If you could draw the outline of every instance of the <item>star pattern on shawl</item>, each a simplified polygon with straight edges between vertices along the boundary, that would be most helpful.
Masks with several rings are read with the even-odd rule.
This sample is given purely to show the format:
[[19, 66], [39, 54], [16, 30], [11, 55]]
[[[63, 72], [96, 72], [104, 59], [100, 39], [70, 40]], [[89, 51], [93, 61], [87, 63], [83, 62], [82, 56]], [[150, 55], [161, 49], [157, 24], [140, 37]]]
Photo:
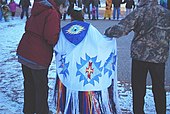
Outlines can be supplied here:
[[[80, 64], [76, 63], [77, 70], [76, 75], [77, 76], [79, 76], [79, 80], [80, 82], [83, 81], [85, 82], [83, 84], [84, 86], [88, 84], [92, 84], [93, 86], [95, 85], [95, 81], [99, 83], [99, 77], [103, 76], [102, 75], [101, 72], [103, 68], [101, 66], [100, 68], [101, 62], [102, 61], [97, 62], [96, 59], [97, 61], [97, 56], [91, 58], [91, 57], [86, 54], [85, 55], [85, 59], [81, 58], [80, 59]], [[90, 78], [87, 72], [86, 74], [87, 68], [89, 68], [89, 65], [94, 65], [90, 67], [92, 67], [93, 67], [93, 71], [92, 68], [91, 69], [91, 71], [94, 73], [90, 73]]]
[[68, 66], [69, 68], [69, 61], [67, 64], [65, 60], [65, 55], [61, 55], [61, 60], [60, 58], [61, 65], [58, 67], [63, 69], [61, 70], [60, 74], [63, 74], [64, 77], [66, 78], [68, 74], [69, 76]]
[[109, 78], [112, 74], [112, 70], [115, 71], [116, 69], [115, 70], [116, 64], [116, 60], [117, 56], [115, 55], [115, 51], [114, 53], [111, 53], [109, 57], [106, 61], [104, 65], [104, 74], [108, 73]]

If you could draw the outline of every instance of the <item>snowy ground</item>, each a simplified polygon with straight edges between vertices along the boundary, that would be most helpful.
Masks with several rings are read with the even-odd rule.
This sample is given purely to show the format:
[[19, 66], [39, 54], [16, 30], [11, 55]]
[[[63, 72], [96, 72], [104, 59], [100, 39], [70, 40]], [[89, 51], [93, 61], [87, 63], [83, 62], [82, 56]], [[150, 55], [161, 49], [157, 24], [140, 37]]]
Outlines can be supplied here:
[[[16, 54], [16, 49], [22, 35], [24, 31], [25, 20], [20, 20], [18, 17], [13, 20], [11, 20], [8, 22], [0, 21], [0, 50], [1, 48], [0, 55], [0, 114], [22, 114], [23, 102], [23, 79], [20, 65], [17, 61]], [[120, 106], [124, 114], [132, 114], [132, 94], [131, 89], [129, 84], [124, 82], [118, 82], [118, 89], [120, 101]], [[155, 114], [155, 111], [153, 97], [151, 89], [148, 85], [147, 90], [147, 94], [145, 98], [146, 101], [145, 106], [145, 110], [146, 114]], [[49, 71], [49, 87], [51, 88], [49, 92], [49, 104], [51, 108], [52, 106], [52, 99], [55, 74], [55, 68], [54, 59], [53, 61]], [[170, 114], [170, 93], [168, 90], [167, 93], [167, 114]]]

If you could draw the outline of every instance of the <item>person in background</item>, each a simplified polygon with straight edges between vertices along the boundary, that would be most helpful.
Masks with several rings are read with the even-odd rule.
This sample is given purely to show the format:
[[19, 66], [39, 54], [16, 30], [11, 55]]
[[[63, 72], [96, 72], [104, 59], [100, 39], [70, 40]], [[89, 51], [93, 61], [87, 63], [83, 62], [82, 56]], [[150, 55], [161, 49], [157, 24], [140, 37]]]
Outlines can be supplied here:
[[7, 5], [9, 6], [12, 18], [13, 19], [14, 19], [17, 6], [18, 7], [19, 7], [19, 3], [18, 5], [14, 0], [10, 0], [9, 4]]
[[117, 13], [117, 20], [119, 20], [120, 16], [120, 8], [121, 4], [123, 4], [122, 0], [112, 0], [113, 8], [113, 20], [115, 20], [116, 19], [116, 15]]
[[65, 7], [67, 7], [67, 11], [65, 12], [64, 12], [63, 16], [63, 20], [66, 20], [66, 17], [68, 13], [68, 8], [70, 5], [68, 0], [66, 0], [66, 2], [64, 4]]
[[10, 14], [11, 16], [10, 10], [8, 6], [9, 5], [3, 5], [2, 8], [2, 12], [5, 22], [8, 22], [9, 20]]
[[22, 20], [24, 16], [24, 13], [26, 13], [26, 17], [28, 20], [29, 16], [29, 6], [31, 6], [31, 4], [30, 0], [20, 0], [19, 5], [19, 7], [22, 7], [22, 11], [20, 17]]
[[166, 114], [166, 94], [164, 82], [165, 82], [165, 64], [167, 60], [169, 54], [170, 34], [170, 11], [167, 9], [158, 4], [158, 0], [140, 0], [139, 5], [136, 9], [119, 22], [118, 24], [108, 28], [105, 31], [105, 35], [109, 37], [114, 37], [118, 38], [126, 35], [132, 31], [134, 32], [134, 36], [131, 45], [132, 70], [131, 73], [132, 90], [133, 96], [133, 110], [134, 114], [145, 114], [144, 111], [144, 107], [145, 99], [144, 99], [146, 92], [146, 81], [148, 72], [150, 73], [152, 81], [152, 90], [154, 98], [155, 106], [155, 107], [157, 114]]
[[68, 15], [70, 15], [72, 11], [73, 10], [76, 3], [76, 0], [68, 0], [69, 2], [69, 6], [67, 12]]
[[82, 0], [77, 0], [77, 6], [81, 8], [82, 8]]
[[95, 19], [97, 19], [98, 21], [99, 17], [99, 10], [100, 4], [100, 0], [92, 0], [92, 7], [96, 6], [95, 7]]
[[170, 0], [167, 0], [167, 9], [169, 9], [170, 11]]
[[3, 5], [7, 5], [7, 0], [0, 0], [0, 3]]
[[107, 17], [110, 21], [111, 17], [112, 5], [112, 0], [106, 0], [106, 5], [104, 15], [104, 21]]
[[57, 43], [60, 30], [60, 21], [62, 14], [65, 10], [64, 5], [65, 0], [35, 0], [31, 11], [31, 15], [26, 22], [25, 28], [25, 32], [22, 37], [19, 43], [17, 50], [18, 61], [21, 63], [24, 80], [24, 106], [23, 110], [24, 114], [47, 114], [49, 113], [48, 100], [48, 71], [53, 55], [53, 48], [56, 43]]
[[93, 4], [92, 6], [92, 12], [91, 10], [92, 16], [92, 20], [96, 20], [96, 8]]
[[167, 0], [160, 0], [160, 5], [166, 8], [167, 8]]
[[2, 21], [3, 14], [2, 9], [2, 5], [0, 1], [0, 21]]
[[126, 6], [126, 15], [128, 15], [131, 11], [133, 7], [133, 11], [135, 8], [135, 4], [134, 0], [126, 0], [122, 3], [126, 3], [125, 8]]
[[[54, 47], [56, 59], [56, 70], [57, 74], [56, 81], [56, 104], [57, 114], [121, 114], [121, 113], [118, 101], [117, 86], [117, 80], [116, 69], [117, 51], [116, 44], [115, 40], [106, 39], [96, 28], [89, 23], [85, 22], [84, 23], [84, 19], [81, 8], [75, 7], [71, 14], [71, 23], [64, 26], [61, 30], [58, 43]], [[116, 45], [111, 45], [114, 43]]]
[[91, 13], [90, 9], [92, 9], [90, 7], [92, 3], [92, 1], [90, 0], [83, 0], [82, 2], [84, 5], [84, 9], [83, 9], [86, 14], [88, 14], [88, 19], [91, 19]]

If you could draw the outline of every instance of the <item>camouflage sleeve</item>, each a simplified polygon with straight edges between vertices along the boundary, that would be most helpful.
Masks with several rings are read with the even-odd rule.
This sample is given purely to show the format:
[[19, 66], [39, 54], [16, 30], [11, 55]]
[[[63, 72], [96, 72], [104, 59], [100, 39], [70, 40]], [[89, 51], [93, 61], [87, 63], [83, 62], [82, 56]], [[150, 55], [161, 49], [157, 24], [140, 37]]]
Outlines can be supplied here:
[[118, 38], [122, 36], [124, 36], [131, 32], [133, 30], [138, 17], [138, 15], [137, 11], [134, 11], [131, 13], [123, 19], [116, 25], [113, 26], [106, 29], [104, 33], [107, 37], [113, 37]]

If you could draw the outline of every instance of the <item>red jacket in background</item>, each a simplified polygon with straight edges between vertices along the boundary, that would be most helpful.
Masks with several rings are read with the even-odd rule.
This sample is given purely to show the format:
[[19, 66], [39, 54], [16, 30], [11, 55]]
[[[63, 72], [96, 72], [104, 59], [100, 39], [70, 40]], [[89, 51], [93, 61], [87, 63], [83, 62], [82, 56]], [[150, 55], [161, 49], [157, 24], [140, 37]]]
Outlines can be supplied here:
[[17, 50], [17, 54], [22, 57], [36, 63], [45, 67], [48, 67], [50, 64], [52, 59], [53, 53], [53, 46], [57, 43], [60, 30], [60, 22], [61, 14], [59, 13], [59, 9], [53, 1], [49, 1], [41, 0], [43, 1], [38, 1], [34, 2], [33, 7], [31, 11], [31, 15], [29, 19], [27, 20], [25, 28], [25, 33], [24, 33], [20, 42]]

